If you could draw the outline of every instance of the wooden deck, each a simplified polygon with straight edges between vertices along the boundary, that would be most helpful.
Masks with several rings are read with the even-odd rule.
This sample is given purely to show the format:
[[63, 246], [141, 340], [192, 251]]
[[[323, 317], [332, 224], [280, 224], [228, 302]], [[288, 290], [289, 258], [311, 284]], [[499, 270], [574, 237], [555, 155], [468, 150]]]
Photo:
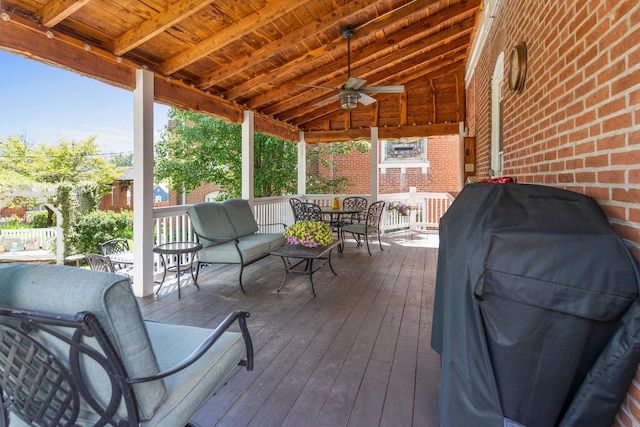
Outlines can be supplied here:
[[201, 270], [199, 292], [184, 275], [182, 297], [179, 301], [175, 286], [165, 286], [162, 296], [139, 299], [144, 318], [180, 324], [213, 327], [230, 311], [244, 309], [251, 313], [248, 323], [255, 349], [255, 369], [251, 373], [239, 367], [198, 412], [193, 421], [202, 426], [332, 426], [439, 426], [437, 403], [440, 367], [439, 357], [430, 347], [431, 326], [437, 251], [429, 241], [437, 236], [420, 234], [402, 234], [383, 238], [384, 252], [375, 246], [370, 257], [365, 248], [357, 248], [354, 241], [348, 241], [344, 254], [334, 253], [332, 257], [336, 277], [326, 265], [313, 275], [317, 297], [312, 298], [307, 276], [290, 274], [282, 292], [276, 292], [283, 275], [281, 258], [270, 256], [246, 268], [244, 275], [246, 294], [242, 294], [237, 283], [238, 266], [210, 266]]

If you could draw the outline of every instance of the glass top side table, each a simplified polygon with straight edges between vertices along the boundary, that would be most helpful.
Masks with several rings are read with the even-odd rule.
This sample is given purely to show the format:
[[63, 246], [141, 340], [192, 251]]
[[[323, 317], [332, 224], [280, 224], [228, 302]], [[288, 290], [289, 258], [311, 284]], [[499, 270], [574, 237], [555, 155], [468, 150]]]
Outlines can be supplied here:
[[[154, 247], [153, 252], [159, 254], [163, 267], [163, 276], [159, 287], [156, 291], [157, 296], [164, 283], [166, 277], [167, 271], [176, 272], [178, 291], [178, 297], [181, 297], [180, 277], [181, 267], [185, 267], [187, 266], [182, 264], [182, 257], [185, 255], [190, 254], [190, 263], [188, 267], [194, 283], [197, 289], [200, 289], [197, 283], [197, 279], [199, 268], [198, 262], [196, 262], [196, 272], [194, 277], [194, 261], [196, 257], [196, 253], [202, 248], [202, 244], [195, 242], [171, 242], [158, 245]], [[175, 266], [169, 266], [168, 257], [176, 254], [177, 258], [177, 262]]]

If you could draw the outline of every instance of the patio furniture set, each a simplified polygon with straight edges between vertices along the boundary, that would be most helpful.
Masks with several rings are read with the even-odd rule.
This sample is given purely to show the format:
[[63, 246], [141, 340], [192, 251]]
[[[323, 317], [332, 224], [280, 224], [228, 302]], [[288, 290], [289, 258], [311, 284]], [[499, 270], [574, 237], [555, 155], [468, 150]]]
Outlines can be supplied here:
[[[133, 265], [132, 253], [126, 239], [117, 239], [101, 244], [102, 254], [87, 254], [86, 259], [93, 271], [63, 266], [15, 264], [0, 267], [0, 378], [0, 392], [4, 409], [0, 414], [0, 425], [141, 425], [167, 426], [190, 425], [188, 421], [218, 385], [238, 366], [253, 370], [253, 348], [246, 322], [249, 313], [242, 311], [231, 312], [214, 330], [144, 321], [131, 287], [128, 275]], [[278, 291], [284, 286], [288, 273], [300, 272], [308, 275], [314, 297], [313, 272], [327, 262], [335, 275], [331, 260], [331, 251], [342, 244], [344, 231], [366, 236], [367, 230], [377, 225], [384, 202], [374, 203], [366, 209], [366, 216], [362, 216], [362, 208], [343, 207], [331, 212], [317, 208], [339, 236], [330, 244], [311, 248], [286, 243], [282, 233], [257, 233], [259, 227], [246, 200], [236, 199], [218, 203], [195, 204], [188, 211], [199, 242], [174, 242], [156, 246], [153, 251], [160, 254], [164, 269], [163, 282], [169, 267], [165, 256], [191, 255], [191, 274], [197, 287], [198, 262], [220, 262], [241, 264], [239, 280], [242, 291], [242, 273], [245, 266], [269, 255], [281, 256], [286, 273]], [[240, 332], [228, 331], [237, 322]], [[180, 261], [176, 267], [179, 288]], [[305, 264], [304, 270], [294, 269], [299, 264]], [[121, 273], [105, 275], [95, 271]], [[74, 298], [59, 298], [70, 294]]]
[[[160, 285], [156, 290], [156, 296], [164, 284], [168, 272], [175, 272], [177, 277], [178, 298], [181, 298], [180, 274], [186, 271], [190, 272], [194, 285], [199, 289], [197, 281], [200, 264], [240, 264], [238, 280], [241, 290], [245, 292], [242, 279], [245, 267], [269, 255], [280, 256], [284, 265], [284, 276], [278, 292], [284, 287], [289, 273], [302, 273], [308, 275], [312, 294], [316, 296], [313, 284], [313, 272], [328, 262], [332, 272], [336, 274], [331, 263], [331, 253], [336, 247], [340, 253], [344, 250], [344, 233], [350, 233], [360, 247], [365, 243], [370, 256], [369, 236], [376, 234], [381, 251], [383, 250], [380, 238], [380, 220], [384, 207], [384, 201], [375, 202], [369, 206], [366, 197], [346, 197], [339, 208], [324, 207], [295, 198], [289, 199], [295, 222], [307, 220], [326, 222], [336, 234], [337, 238], [331, 244], [313, 248], [288, 244], [282, 233], [259, 233], [262, 227], [281, 227], [283, 231], [286, 227], [284, 223], [272, 224], [258, 224], [247, 200], [239, 199], [230, 199], [223, 202], [209, 202], [193, 204], [187, 211], [197, 237], [198, 242], [172, 242], [155, 246], [153, 251], [160, 255], [163, 273]], [[100, 245], [102, 254], [85, 254], [90, 269], [115, 273], [131, 277], [133, 268], [133, 254], [126, 239], [113, 239]], [[176, 264], [171, 266], [168, 257], [176, 257]], [[185, 264], [181, 261], [186, 254], [189, 262]], [[322, 261], [314, 265], [314, 261]], [[302, 269], [295, 268], [302, 265]]]

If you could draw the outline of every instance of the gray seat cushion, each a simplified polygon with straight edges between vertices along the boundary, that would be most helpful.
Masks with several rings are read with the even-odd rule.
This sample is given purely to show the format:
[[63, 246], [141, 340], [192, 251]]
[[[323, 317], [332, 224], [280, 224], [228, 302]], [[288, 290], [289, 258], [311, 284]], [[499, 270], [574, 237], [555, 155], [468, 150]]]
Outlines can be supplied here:
[[238, 236], [230, 220], [222, 203], [197, 203], [188, 208], [187, 212], [195, 230], [200, 236], [200, 241], [204, 248], [220, 244], [222, 242], [218, 242], [201, 237], [204, 236], [214, 238], [235, 238]]
[[247, 200], [241, 199], [228, 199], [223, 202], [223, 205], [230, 220], [235, 230], [237, 236], [246, 236], [257, 232], [259, 228], [254, 216], [252, 209]]
[[[0, 265], [0, 307], [72, 315], [84, 310], [93, 313], [98, 319], [121, 357], [127, 371], [133, 377], [142, 377], [159, 373], [159, 367], [141, 315], [137, 301], [132, 291], [129, 280], [120, 275], [64, 266], [15, 264]], [[165, 398], [165, 387], [162, 379], [154, 382], [133, 385], [139, 407], [139, 414], [142, 419], [150, 419]], [[87, 376], [98, 391], [101, 396], [106, 396], [109, 389], [104, 378], [93, 378], [90, 371]], [[66, 361], [66, 355], [59, 355]], [[92, 412], [89, 408], [82, 409]]]

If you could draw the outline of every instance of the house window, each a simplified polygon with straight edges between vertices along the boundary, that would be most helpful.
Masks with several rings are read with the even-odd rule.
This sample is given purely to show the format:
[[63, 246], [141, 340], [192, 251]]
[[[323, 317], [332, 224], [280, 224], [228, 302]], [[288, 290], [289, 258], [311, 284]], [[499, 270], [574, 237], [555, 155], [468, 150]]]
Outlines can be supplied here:
[[426, 173], [426, 169], [430, 166], [426, 158], [427, 142], [427, 138], [402, 138], [404, 139], [381, 140], [381, 161], [379, 166], [382, 173], [386, 173], [386, 168], [401, 168], [403, 173], [408, 167], [418, 167], [422, 169], [423, 173]]
[[212, 192], [205, 195], [205, 202], [215, 202], [219, 193], [219, 191], [214, 191], [216, 192]]
[[382, 163], [389, 163], [420, 162], [424, 162], [426, 159], [426, 138], [419, 138], [415, 139], [404, 139], [382, 140]]

